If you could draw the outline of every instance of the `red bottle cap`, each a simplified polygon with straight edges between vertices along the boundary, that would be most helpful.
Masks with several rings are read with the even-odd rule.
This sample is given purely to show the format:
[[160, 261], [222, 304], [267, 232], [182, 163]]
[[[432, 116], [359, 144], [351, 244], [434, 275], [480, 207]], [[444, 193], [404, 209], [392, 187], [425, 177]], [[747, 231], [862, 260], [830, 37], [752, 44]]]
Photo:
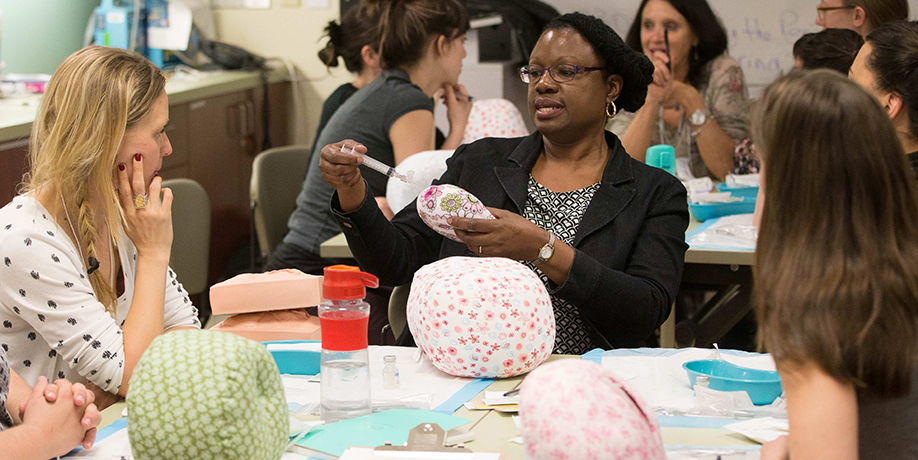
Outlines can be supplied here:
[[366, 287], [377, 288], [379, 285], [377, 277], [367, 273], [360, 271], [358, 267], [343, 265], [324, 267], [323, 298], [330, 300], [352, 300], [364, 298], [366, 295]]

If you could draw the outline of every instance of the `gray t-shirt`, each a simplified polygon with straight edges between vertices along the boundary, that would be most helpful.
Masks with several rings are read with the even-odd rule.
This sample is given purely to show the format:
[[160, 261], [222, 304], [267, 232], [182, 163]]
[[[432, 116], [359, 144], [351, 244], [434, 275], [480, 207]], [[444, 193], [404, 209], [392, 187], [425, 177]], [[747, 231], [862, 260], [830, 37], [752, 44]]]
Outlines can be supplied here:
[[[389, 133], [392, 124], [405, 114], [419, 109], [433, 112], [434, 101], [419, 88], [411, 82], [407, 73], [401, 70], [386, 70], [371, 83], [354, 94], [337, 110], [321, 133], [312, 155], [302, 190], [297, 199], [297, 206], [288, 222], [288, 232], [284, 239], [284, 243], [295, 245], [318, 256], [321, 243], [340, 232], [330, 208], [330, 202], [334, 189], [323, 180], [319, 167], [320, 151], [325, 145], [347, 139], [353, 139], [366, 146], [368, 155], [390, 166], [394, 166], [394, 155]], [[361, 171], [374, 196], [385, 196], [387, 177], [362, 165]]]
[[859, 456], [861, 460], [881, 459], [885, 460], [918, 458], [918, 368], [913, 370], [910, 392], [906, 395], [896, 398], [881, 398], [862, 390], [858, 392]]

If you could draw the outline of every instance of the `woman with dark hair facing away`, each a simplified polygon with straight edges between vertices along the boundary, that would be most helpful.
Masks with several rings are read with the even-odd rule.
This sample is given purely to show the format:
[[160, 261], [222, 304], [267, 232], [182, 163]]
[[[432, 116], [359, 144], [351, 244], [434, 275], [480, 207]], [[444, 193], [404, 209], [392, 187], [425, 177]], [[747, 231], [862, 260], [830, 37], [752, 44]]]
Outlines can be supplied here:
[[647, 101], [640, 110], [617, 117], [611, 124], [612, 131], [619, 135], [627, 151], [637, 159], [643, 161], [648, 147], [658, 144], [669, 144], [675, 148], [680, 179], [709, 176], [721, 180], [734, 171], [734, 154], [737, 142], [749, 138], [748, 95], [742, 70], [737, 61], [725, 55], [728, 35], [705, 0], [643, 0], [626, 39], [628, 45], [648, 56], [655, 65], [654, 80], [648, 91]]
[[357, 79], [351, 83], [345, 83], [338, 87], [324, 102], [312, 149], [314, 150], [320, 134], [338, 108], [359, 89], [365, 87], [381, 73], [380, 59], [376, 48], [379, 42], [378, 30], [379, 8], [375, 5], [359, 4], [348, 9], [342, 17], [339, 24], [332, 19], [325, 28], [325, 34], [328, 38], [326, 45], [318, 53], [319, 59], [329, 68], [338, 67], [340, 59], [348, 71], [357, 75]]
[[892, 122], [901, 145], [918, 177], [918, 22], [893, 21], [879, 27], [868, 35], [851, 68], [850, 77], [877, 98]]
[[855, 57], [865, 41], [860, 35], [850, 29], [826, 29], [820, 32], [806, 34], [796, 41], [793, 48], [793, 55], [795, 59], [795, 68], [812, 70], [823, 68], [835, 70], [847, 76]]
[[641, 347], [666, 318], [680, 282], [685, 250], [684, 234], [688, 220], [685, 188], [672, 175], [632, 159], [614, 134], [604, 130], [606, 122], [621, 110], [637, 111], [644, 101], [654, 68], [646, 56], [629, 48], [611, 28], [595, 17], [572, 12], [553, 20], [542, 34], [520, 76], [528, 86], [528, 109], [538, 131], [528, 137], [508, 139], [488, 138], [460, 147], [447, 163], [448, 169], [436, 183], [454, 184], [478, 197], [496, 219], [449, 218], [462, 243], [443, 237], [421, 221], [414, 203], [399, 212], [390, 223], [375, 206], [369, 186], [358, 168], [359, 157], [340, 151], [344, 141], [324, 146], [320, 164], [324, 179], [337, 190], [331, 205], [358, 263], [386, 284], [406, 284], [420, 266], [451, 256], [503, 257], [526, 262], [543, 280], [552, 298], [557, 327], [554, 352], [580, 354], [596, 347]]
[[873, 30], [886, 22], [900, 20], [909, 20], [909, 5], [907, 0], [822, 0], [816, 8], [817, 12], [816, 25], [826, 28], [841, 28], [853, 30], [865, 38]]
[[894, 129], [876, 100], [858, 85], [832, 71], [818, 70], [792, 74], [774, 83], [757, 104], [753, 135], [767, 174], [763, 184], [766, 195], [756, 251], [754, 299], [759, 326], [759, 342], [775, 359], [788, 404], [789, 437], [763, 448], [763, 459], [803, 458], [808, 459], [918, 459], [918, 323], [918, 192], [915, 181], [908, 167]]
[[[454, 149], [459, 146], [472, 104], [458, 95], [467, 92], [458, 82], [465, 53], [464, 43], [469, 24], [466, 10], [455, 0], [363, 0], [358, 8], [378, 8], [380, 38], [377, 47], [383, 70], [379, 77], [351, 97], [337, 110], [319, 136], [317, 145], [321, 146], [350, 137], [366, 146], [367, 155], [393, 167], [417, 152], [435, 149], [434, 95], [443, 92], [451, 128], [443, 149]], [[320, 256], [320, 244], [339, 233], [334, 216], [329, 206], [334, 190], [323, 180], [319, 166], [319, 151], [314, 151], [295, 209], [288, 222], [288, 232], [269, 260], [266, 269], [296, 268], [307, 273], [321, 275], [325, 266], [343, 262], [339, 259], [325, 259]], [[388, 288], [368, 291], [368, 301], [371, 305], [370, 343], [381, 344], [378, 331], [387, 323]], [[365, 168], [370, 196], [385, 198], [387, 177]]]

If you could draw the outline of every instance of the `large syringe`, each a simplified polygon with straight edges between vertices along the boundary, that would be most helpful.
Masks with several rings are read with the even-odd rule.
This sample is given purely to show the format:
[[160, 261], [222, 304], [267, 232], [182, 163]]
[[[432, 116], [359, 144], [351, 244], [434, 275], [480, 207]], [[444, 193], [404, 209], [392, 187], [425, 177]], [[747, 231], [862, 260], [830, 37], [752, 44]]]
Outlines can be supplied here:
[[413, 184], [412, 178], [413, 180], [414, 171], [408, 171], [404, 174], [399, 172], [393, 167], [391, 167], [365, 154], [358, 153], [352, 146], [344, 145], [341, 149], [342, 152], [356, 155], [363, 158], [363, 163], [364, 165], [389, 177], [395, 178], [409, 184]]

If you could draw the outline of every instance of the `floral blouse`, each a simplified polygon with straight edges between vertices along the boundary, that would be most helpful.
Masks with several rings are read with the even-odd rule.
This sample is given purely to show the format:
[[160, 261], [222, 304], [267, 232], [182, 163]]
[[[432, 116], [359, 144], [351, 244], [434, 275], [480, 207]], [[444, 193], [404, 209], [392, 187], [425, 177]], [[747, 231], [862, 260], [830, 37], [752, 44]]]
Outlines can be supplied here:
[[[698, 89], [709, 112], [717, 122], [718, 126], [740, 146], [750, 137], [750, 123], [749, 119], [750, 103], [742, 69], [736, 60], [725, 54], [708, 63], [703, 72], [705, 84]], [[668, 144], [674, 146], [676, 158], [686, 159], [690, 173], [695, 177], [713, 176], [702, 158], [692, 132], [692, 125], [684, 117], [678, 126], [664, 128], [662, 140], [660, 129], [653, 129], [651, 144]], [[758, 172], [755, 160], [749, 158], [748, 149], [738, 148], [734, 158], [737, 173], [749, 173]], [[609, 129], [618, 136], [624, 134], [636, 114], [628, 112], [620, 112], [610, 123]]]

